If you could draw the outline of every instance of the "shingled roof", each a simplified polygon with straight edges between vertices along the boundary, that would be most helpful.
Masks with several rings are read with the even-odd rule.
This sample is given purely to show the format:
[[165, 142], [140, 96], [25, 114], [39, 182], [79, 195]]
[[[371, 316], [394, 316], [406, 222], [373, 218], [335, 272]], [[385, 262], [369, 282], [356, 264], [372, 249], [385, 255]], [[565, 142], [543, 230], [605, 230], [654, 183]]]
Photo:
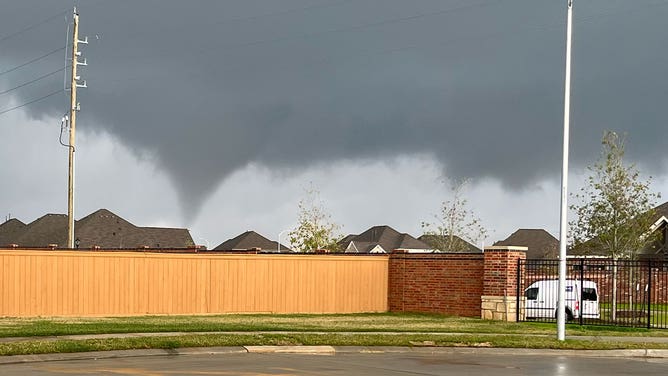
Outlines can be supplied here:
[[400, 233], [389, 226], [385, 225], [372, 227], [359, 235], [348, 235], [338, 243], [347, 252], [368, 253], [379, 245], [385, 253], [389, 253], [395, 250], [418, 250], [423, 251], [432, 249], [429, 245], [421, 241], [406, 233]]
[[655, 211], [657, 215], [657, 220], [661, 218], [662, 217], [666, 217], [668, 220], [668, 201], [654, 208]]
[[24, 232], [27, 225], [16, 218], [12, 218], [1, 224], [0, 225], [0, 247], [5, 246], [12, 243], [12, 240], [17, 238]]
[[[195, 245], [187, 229], [175, 228], [138, 227], [106, 209], [101, 209], [75, 222], [75, 238], [79, 240], [79, 248], [89, 248], [95, 246], [103, 248], [132, 248], [146, 246], [153, 248], [185, 248]], [[23, 230], [2, 238], [3, 242], [0, 246], [13, 243], [23, 247], [45, 247], [51, 244], [56, 244], [62, 248], [66, 246], [67, 240], [67, 216], [62, 214], [48, 214], [24, 226]], [[13, 227], [20, 228], [16, 223]]]
[[[279, 249], [278, 242], [270, 240], [254, 231], [247, 231], [233, 238], [227, 240], [213, 249], [216, 250], [224, 251], [245, 250], [250, 250], [254, 249], [262, 251], [276, 251]], [[284, 252], [290, 252], [291, 250], [283, 244], [280, 245], [280, 250]]]
[[12, 239], [11, 243], [26, 247], [46, 247], [51, 244], [55, 244], [63, 246], [67, 243], [67, 215], [61, 214], [47, 214], [28, 224], [18, 237]]
[[[480, 253], [483, 251], [481, 249], [472, 244], [458, 236], [454, 235], [453, 238], [453, 242], [455, 246], [453, 250], [449, 251], [451, 253]], [[426, 234], [419, 237], [418, 236], [418, 240], [430, 245], [432, 248], [437, 249], [439, 244], [443, 244], [444, 243], [437, 238], [443, 238], [450, 237], [447, 235], [440, 235]]]
[[[638, 252], [638, 256], [642, 258], [653, 258], [662, 259], [668, 261], [668, 201], [653, 208], [654, 212], [654, 216], [653, 220], [654, 224], [651, 229], [657, 233], [658, 239], [653, 243]], [[597, 244], [598, 238], [592, 238], [568, 250], [568, 254], [572, 256], [594, 256], [609, 257], [610, 255]]]
[[536, 259], [557, 258], [559, 247], [559, 241], [544, 229], [519, 229], [504, 240], [495, 242], [493, 246], [522, 246], [527, 247], [526, 255], [527, 259]]

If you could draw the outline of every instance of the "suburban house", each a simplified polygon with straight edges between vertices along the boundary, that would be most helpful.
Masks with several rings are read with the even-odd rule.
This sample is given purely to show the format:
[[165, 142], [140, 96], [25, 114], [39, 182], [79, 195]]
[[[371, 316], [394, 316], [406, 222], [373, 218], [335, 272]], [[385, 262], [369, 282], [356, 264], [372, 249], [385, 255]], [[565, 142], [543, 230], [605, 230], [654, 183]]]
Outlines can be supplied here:
[[657, 214], [656, 220], [650, 231], [658, 232], [658, 237], [657, 242], [654, 247], [642, 253], [648, 257], [654, 259], [661, 259], [668, 262], [668, 201], [654, 208]]
[[[456, 253], [480, 253], [483, 251], [481, 249], [472, 244], [458, 236], [452, 235], [452, 242], [455, 246], [447, 252]], [[439, 252], [438, 247], [439, 244], [444, 244], [445, 242], [450, 240], [448, 235], [442, 235], [426, 234], [419, 237], [417, 239], [429, 245], [433, 249]]]
[[[100, 209], [75, 222], [75, 248], [88, 249], [99, 247], [104, 249], [145, 247], [150, 248], [187, 248], [195, 245], [188, 230], [180, 228], [140, 227], [129, 222], [106, 209]], [[66, 214], [47, 214], [28, 224], [23, 224], [20, 220], [12, 219], [0, 225], [0, 247], [7, 247], [13, 244], [26, 248], [66, 247], [68, 226]]]
[[556, 259], [559, 255], [559, 240], [557, 239], [544, 229], [519, 229], [503, 240], [493, 243], [494, 246], [520, 246], [527, 247], [526, 256], [527, 259]]
[[247, 251], [251, 250], [255, 251], [272, 252], [281, 252], [283, 253], [292, 252], [292, 250], [284, 245], [274, 241], [270, 240], [254, 231], [247, 231], [222, 243], [213, 249], [215, 251]]
[[17, 238], [24, 230], [27, 225], [19, 220], [15, 218], [11, 218], [6, 221], [0, 225], [0, 247], [12, 243], [12, 240]]
[[[657, 238], [655, 242], [638, 252], [638, 258], [642, 260], [647, 260], [668, 261], [668, 201], [654, 208], [655, 216], [652, 224], [648, 230], [648, 233], [656, 234]], [[608, 257], [610, 256], [596, 247], [596, 239], [592, 239], [574, 248], [569, 250], [569, 257]]]
[[415, 238], [409, 234], [401, 233], [386, 225], [375, 226], [358, 235], [349, 235], [338, 242], [345, 253], [390, 253], [395, 250], [402, 250], [411, 253], [417, 253], [434, 252], [433, 248], [424, 242]]

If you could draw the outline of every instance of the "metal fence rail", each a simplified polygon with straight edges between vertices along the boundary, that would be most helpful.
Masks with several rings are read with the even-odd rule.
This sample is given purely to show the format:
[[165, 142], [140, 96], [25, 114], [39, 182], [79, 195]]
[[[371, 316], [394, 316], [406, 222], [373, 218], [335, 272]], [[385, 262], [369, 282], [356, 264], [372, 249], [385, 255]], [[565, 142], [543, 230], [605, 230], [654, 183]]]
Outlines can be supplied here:
[[[567, 277], [565, 301], [567, 319], [572, 323], [583, 325], [609, 325], [668, 329], [668, 261], [636, 261], [586, 258], [582, 259], [567, 260]], [[517, 321], [556, 321], [556, 309], [558, 301], [558, 260], [520, 260], [518, 264], [517, 299]]]

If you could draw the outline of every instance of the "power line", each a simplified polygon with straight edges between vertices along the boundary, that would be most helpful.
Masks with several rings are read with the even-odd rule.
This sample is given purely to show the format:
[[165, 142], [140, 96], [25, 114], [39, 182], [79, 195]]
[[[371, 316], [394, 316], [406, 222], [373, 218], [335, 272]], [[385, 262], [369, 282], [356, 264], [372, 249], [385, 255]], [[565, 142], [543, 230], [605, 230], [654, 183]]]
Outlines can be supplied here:
[[0, 72], [0, 76], [14, 71], [28, 65], [41, 60], [47, 57], [65, 49], [65, 47], [61, 47], [38, 57], [7, 70], [2, 72]]
[[288, 36], [269, 39], [259, 40], [236, 44], [225, 45], [223, 48], [233, 47], [231, 48], [247, 47], [256, 45], [287, 41], [290, 40], [308, 38], [310, 37], [335, 33], [355, 31], [370, 28], [420, 19], [421, 18], [437, 16], [477, 8], [492, 6], [497, 4], [500, 0], [490, 0], [490, 3], [480, 3], [465, 5], [458, 7], [443, 9], [437, 11], [383, 20], [375, 22], [358, 25], [350, 27], [318, 31], [309, 33], [304, 33], [294, 36]]
[[62, 93], [62, 89], [57, 89], [59, 90], [50, 93], [41, 97], [35, 99], [20, 105], [5, 109], [0, 111], [0, 115], [2, 115], [14, 110], [21, 108], [34, 103], [48, 98], [57, 94]]
[[[509, 36], [514, 37], [532, 35], [527, 33], [530, 31], [543, 31], [553, 29], [557, 29], [563, 27], [563, 23], [559, 22], [545, 24], [537, 24], [526, 27], [522, 27], [518, 30], [506, 30], [487, 34], [464, 37], [458, 37], [435, 43], [409, 45], [378, 50], [373, 49], [363, 50], [359, 50], [343, 58], [343, 60], [348, 60], [352, 58], [401, 52], [409, 50], [415, 50], [426, 48], [431, 45], [436, 46], [441, 46], [464, 41], [480, 41], [494, 39]], [[645, 8], [663, 6], [668, 5], [668, 0], [660, 0], [657, 2], [629, 9], [609, 8], [604, 12], [585, 17], [577, 18], [578, 23], [590, 23], [596, 19], [630, 12]], [[385, 21], [381, 21], [373, 25], [389, 23], [438, 14], [447, 12], [447, 10], [400, 18]], [[334, 58], [325, 58], [319, 59], [313, 59], [300, 66], [302, 67], [315, 66], [325, 64], [330, 64]], [[237, 71], [249, 68], [245, 65], [219, 70], [224, 73]], [[450, 11], [456, 11], [478, 6], [485, 7], [493, 4], [489, 3], [487, 4], [478, 4], [455, 8], [451, 8]], [[370, 26], [368, 25], [361, 25], [354, 28], [336, 31], [347, 31]], [[322, 33], [328, 33], [331, 31], [326, 31]], [[295, 66], [290, 63], [290, 67]]]
[[[255, 20], [270, 17], [280, 16], [282, 15], [300, 12], [309, 12], [313, 10], [321, 9], [332, 8], [359, 0], [339, 0], [321, 4], [312, 5], [304, 7], [296, 8], [283, 9], [273, 12], [258, 14], [253, 14], [246, 16], [242, 16], [231, 18], [223, 18], [211, 23], [203, 23], [199, 25], [206, 28], [229, 23], [243, 21]], [[144, 30], [141, 34], [134, 33], [132, 37], [137, 38], [138, 35], [147, 34], [148, 30]]]
[[[431, 12], [382, 20], [375, 22], [358, 25], [350, 27], [318, 31], [291, 36], [287, 36], [246, 42], [235, 44], [224, 45], [217, 49], [219, 52], [221, 49], [232, 48], [247, 47], [257, 45], [300, 39], [329, 34], [356, 31], [381, 26], [415, 20], [427, 17], [431, 17], [479, 8], [483, 8], [491, 6], [498, 5], [499, 0], [487, 0], [487, 3], [481, 2], [474, 4], [469, 4], [451, 8], [438, 10]], [[633, 9], [622, 9], [621, 11], [610, 8], [611, 12], [597, 14], [587, 17], [580, 18], [580, 20], [587, 20], [629, 12], [652, 7], [658, 7], [668, 5], [668, 0], [660, 0], [655, 3], [645, 4], [640, 6], [636, 5]]]
[[252, 20], [257, 19], [299, 12], [306, 12], [311, 10], [329, 8], [335, 7], [343, 4], [352, 2], [354, 0], [341, 0], [332, 2], [299, 8], [284, 9], [279, 11], [255, 15], [245, 16], [234, 18], [227, 19], [223, 19], [216, 23], [217, 24], [228, 22], [232, 22]]
[[[418, 50], [435, 46], [442, 46], [466, 41], [473, 42], [487, 41], [503, 37], [524, 37], [534, 35], [538, 32], [563, 28], [563, 22], [551, 22], [543, 24], [536, 24], [515, 29], [499, 31], [486, 34], [461, 37], [461, 36], [442, 41], [423, 44], [416, 44], [393, 47], [385, 49], [361, 49], [348, 54], [340, 58], [340, 56], [317, 58], [303, 61], [298, 66], [302, 68], [334, 63], [338, 60], [349, 61], [357, 58], [396, 53], [412, 50]], [[634, 12], [653, 7], [659, 7], [668, 5], [668, 0], [655, 0], [655, 2], [632, 7], [632, 9], [616, 7], [610, 7], [599, 13], [586, 17], [575, 18], [578, 24], [591, 23], [597, 19], [621, 14]], [[493, 4], [478, 3], [464, 7], [454, 8], [416, 15], [382, 21], [376, 23], [390, 23], [406, 19], [423, 17], [430, 15], [450, 12], [473, 7], [485, 7]], [[217, 74], [226, 74], [249, 69], [249, 65], [240, 65], [238, 66], [225, 67], [216, 71]], [[349, 29], [343, 29], [317, 32], [314, 34], [354, 30], [367, 27], [372, 24], [354, 26]], [[145, 75], [132, 78], [125, 78], [106, 81], [115, 83], [129, 81], [137, 81], [147, 77]], [[286, 67], [294, 68], [296, 63], [288, 63]], [[237, 47], [240, 45], [231, 45], [227, 47]], [[274, 65], [273, 70], [277, 70]], [[301, 35], [296, 38], [305, 36]], [[530, 34], [527, 32], [535, 32]]]
[[68, 12], [66, 11], [62, 11], [45, 19], [25, 28], [9, 34], [3, 37], [0, 37], [0, 42], [4, 42], [4, 41], [21, 34], [25, 32], [29, 31], [37, 27], [49, 22], [54, 19]]
[[2, 95], [23, 87], [51, 76], [62, 71], [66, 69], [68, 67], [63, 67], [59, 69], [46, 74], [29, 81], [22, 84], [6, 90], [2, 91], [0, 91], [0, 95]]

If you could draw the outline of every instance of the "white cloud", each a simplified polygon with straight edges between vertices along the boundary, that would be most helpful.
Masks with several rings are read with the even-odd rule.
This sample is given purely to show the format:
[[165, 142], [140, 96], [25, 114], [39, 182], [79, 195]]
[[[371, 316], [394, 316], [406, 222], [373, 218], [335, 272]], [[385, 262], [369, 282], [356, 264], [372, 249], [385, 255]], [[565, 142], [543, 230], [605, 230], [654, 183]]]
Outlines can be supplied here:
[[[387, 162], [366, 160], [362, 161], [348, 161], [306, 169], [290, 177], [252, 164], [230, 176], [212, 196], [192, 227], [193, 237], [197, 237], [196, 242], [207, 242], [212, 247], [247, 230], [254, 230], [276, 241], [280, 232], [294, 227], [297, 217], [297, 203], [303, 196], [303, 188], [311, 182], [320, 190], [325, 207], [331, 213], [333, 221], [344, 225], [343, 234], [359, 233], [374, 225], [388, 224], [399, 231], [417, 236], [421, 234], [420, 222], [431, 219], [439, 210], [440, 203], [450, 198], [447, 185], [443, 184], [442, 167], [434, 158], [423, 156], [401, 156]], [[493, 180], [471, 181], [465, 194], [472, 208], [490, 231], [486, 244], [503, 239], [519, 228], [544, 228], [558, 237], [560, 188], [557, 182], [548, 180], [533, 184], [521, 192], [504, 190], [500, 182]]]
[[[79, 128], [77, 146], [76, 218], [80, 218], [100, 208], [106, 208], [140, 226], [189, 227], [196, 243], [212, 247], [247, 230], [255, 230], [275, 240], [279, 233], [294, 226], [297, 218], [297, 203], [304, 195], [304, 189], [312, 182], [319, 189], [325, 207], [331, 214], [334, 221], [343, 225], [342, 234], [359, 233], [374, 225], [388, 224], [399, 231], [420, 236], [420, 221], [429, 220], [438, 211], [440, 203], [450, 198], [448, 188], [442, 181], [444, 170], [437, 160], [428, 155], [398, 156], [388, 161], [370, 160], [350, 160], [318, 165], [302, 170], [272, 170], [258, 164], [250, 164], [229, 176], [208, 200], [194, 222], [190, 224], [183, 221], [176, 193], [166, 175], [155, 167], [150, 155], [139, 158], [107, 133], [88, 133], [82, 123]], [[15, 111], [0, 118], [0, 138], [4, 141], [0, 153], [0, 180], [3, 184], [3, 193], [0, 197], [0, 220], [9, 214], [28, 223], [46, 213], [65, 213], [67, 208], [67, 150], [58, 143], [60, 119], [55, 117], [38, 120], [29, 119], [20, 111]], [[488, 179], [471, 181], [465, 194], [472, 208], [490, 231], [486, 244], [503, 239], [519, 228], [544, 228], [558, 238], [560, 190], [558, 177], [555, 173], [555, 178], [528, 185], [521, 191], [506, 190], [499, 181]], [[584, 171], [571, 171], [569, 190], [575, 192], [584, 181]], [[656, 192], [668, 192], [668, 176], [654, 179], [653, 188]], [[283, 233], [281, 240], [285, 242], [287, 234]]]
[[79, 218], [101, 208], [106, 208], [135, 224], [142, 226], [184, 227], [175, 191], [165, 174], [155, 168], [150, 158], [139, 158], [122, 144], [108, 134], [104, 133], [89, 134], [77, 132], [77, 166], [76, 175], [77, 201], [75, 217]]
[[342, 233], [359, 233], [374, 225], [387, 224], [401, 231], [418, 234], [421, 220], [436, 210], [444, 190], [439, 181], [440, 167], [434, 160], [424, 157], [398, 157], [388, 162], [372, 161], [348, 161], [312, 167], [288, 176], [280, 171], [270, 171], [263, 167], [251, 165], [231, 175], [218, 189], [207, 202], [193, 226], [194, 232], [214, 246], [247, 230], [255, 230], [272, 239], [277, 239], [279, 232], [294, 227], [297, 219], [297, 203], [304, 195], [304, 189], [312, 182], [319, 191], [325, 207], [332, 216], [333, 221], [343, 225]]
[[[174, 191], [165, 175], [154, 168], [150, 160], [139, 160], [122, 145], [107, 134], [82, 132], [83, 124], [78, 126], [76, 150], [75, 218], [80, 218], [100, 208], [106, 208], [139, 225], [183, 226]], [[3, 218], [9, 214], [25, 222], [29, 222], [47, 213], [67, 213], [68, 149], [59, 144], [60, 117], [37, 120], [28, 119], [22, 111], [14, 111], [0, 119], [0, 139], [4, 140], [4, 147], [0, 148], [0, 158], [4, 161], [0, 170], [0, 179], [4, 184], [3, 193], [0, 197], [0, 208]], [[69, 142], [66, 132], [62, 141]]]
[[[58, 139], [60, 127], [60, 119], [29, 120], [21, 111], [15, 111], [4, 115], [0, 122], [0, 138], [2, 142], [0, 149], [0, 157], [2, 164], [0, 171], [0, 180], [3, 184], [2, 195], [0, 195], [0, 208], [3, 218], [8, 215], [19, 218], [25, 221], [30, 221], [47, 212], [66, 212], [67, 204], [67, 150], [59, 144]], [[62, 197], [60, 201], [55, 197]]]

